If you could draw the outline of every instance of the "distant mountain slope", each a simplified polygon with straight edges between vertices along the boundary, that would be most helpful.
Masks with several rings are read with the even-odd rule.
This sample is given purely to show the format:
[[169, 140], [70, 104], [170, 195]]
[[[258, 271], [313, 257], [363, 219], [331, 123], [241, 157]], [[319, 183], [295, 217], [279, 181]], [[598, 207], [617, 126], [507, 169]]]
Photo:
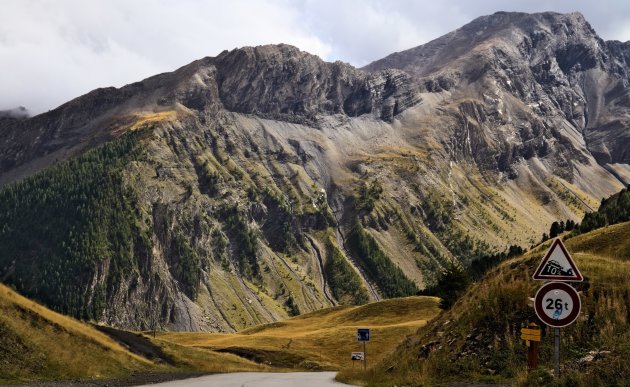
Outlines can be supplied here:
[[[477, 94], [485, 105], [509, 120], [509, 111], [524, 110], [534, 114], [536, 122], [524, 123], [514, 122], [514, 126], [525, 126], [519, 129], [523, 143], [531, 138], [522, 138], [524, 130], [536, 130], [535, 125], [542, 125], [543, 136], [559, 139], [557, 133], [563, 133], [564, 122], [584, 136], [585, 145], [601, 165], [616, 171], [616, 164], [628, 164], [630, 160], [630, 135], [627, 129], [630, 124], [628, 112], [630, 105], [630, 69], [628, 65], [630, 46], [619, 42], [605, 42], [599, 37], [580, 13], [564, 14], [551, 13], [529, 14], [500, 12], [495, 14], [478, 18], [461, 28], [426, 44], [406, 51], [392, 54], [365, 67], [366, 70], [377, 71], [387, 68], [401, 69], [421, 77], [427, 90], [448, 90], [454, 93]], [[627, 167], [620, 167], [626, 183], [630, 182]], [[546, 134], [544, 129], [554, 127], [556, 133]], [[539, 151], [544, 142], [534, 147], [534, 152]], [[516, 102], [503, 97], [508, 96], [516, 97]], [[522, 110], [518, 104], [526, 104], [528, 108]]]
[[533, 246], [554, 220], [579, 219], [605, 197], [620, 190], [630, 175], [626, 157], [628, 44], [601, 41], [580, 15], [500, 13], [478, 19], [453, 33], [360, 70], [340, 62], [330, 63], [286, 45], [246, 47], [194, 62], [179, 69], [120, 88], [98, 89], [44, 114], [26, 120], [0, 120], [0, 176], [2, 207], [0, 214], [0, 280], [60, 311], [123, 327], [146, 328], [155, 315], [162, 329], [232, 331], [341, 303], [354, 304], [389, 296], [411, 295], [435, 281], [438, 270], [455, 259], [464, 265], [514, 245]]

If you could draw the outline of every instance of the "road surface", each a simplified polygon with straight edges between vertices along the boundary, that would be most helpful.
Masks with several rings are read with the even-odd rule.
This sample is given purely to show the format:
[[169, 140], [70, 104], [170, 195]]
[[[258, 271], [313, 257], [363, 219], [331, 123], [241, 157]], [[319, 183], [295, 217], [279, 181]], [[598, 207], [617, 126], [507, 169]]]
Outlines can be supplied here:
[[240, 372], [236, 373], [218, 374], [157, 384], [146, 385], [145, 387], [154, 387], [158, 386], [171, 387], [205, 387], [209, 386], [232, 387], [318, 387], [334, 386], [338, 387], [347, 385], [334, 381], [336, 372], [303, 372], [281, 373], [249, 372]]

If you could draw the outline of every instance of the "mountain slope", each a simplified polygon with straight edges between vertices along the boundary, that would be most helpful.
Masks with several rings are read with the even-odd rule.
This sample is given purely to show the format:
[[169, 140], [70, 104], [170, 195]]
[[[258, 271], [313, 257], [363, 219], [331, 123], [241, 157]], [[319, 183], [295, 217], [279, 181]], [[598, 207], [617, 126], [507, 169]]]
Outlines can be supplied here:
[[3, 350], [0, 354], [0, 382], [28, 381], [46, 379], [59, 379], [124, 376], [133, 371], [145, 371], [158, 368], [152, 362], [130, 352], [108, 337], [89, 326], [53, 312], [19, 295], [4, 285], [0, 285], [0, 346]]
[[141, 333], [121, 331], [106, 327], [87, 324], [59, 314], [20, 295], [0, 283], [0, 383], [27, 383], [84, 381], [106, 384], [111, 380], [116, 384], [131, 384], [152, 383], [196, 376], [203, 373], [256, 371], [265, 371], [269, 368], [234, 355], [153, 340]]
[[[627, 80], [627, 45], [600, 41], [578, 14], [498, 14], [482, 18], [445, 37], [359, 70], [340, 62], [330, 63], [286, 45], [236, 49], [124, 87], [95, 90], [48, 113], [22, 120], [0, 121], [0, 180], [3, 209], [0, 213], [0, 280], [56, 309], [81, 317], [129, 328], [148, 328], [155, 320], [162, 329], [232, 331], [340, 303], [360, 303], [393, 295], [410, 295], [434, 282], [439, 269], [454, 259], [465, 265], [512, 245], [531, 246], [555, 219], [577, 219], [621, 187], [629, 169], [621, 145], [628, 134], [624, 84]], [[337, 278], [328, 268], [332, 264], [345, 274]], [[38, 280], [51, 277], [51, 289]]]
[[[448, 90], [453, 94], [473, 92], [486, 110], [502, 116], [509, 121], [511, 112], [521, 111], [524, 116], [512, 115], [521, 120], [528, 116], [538, 118], [529, 123], [512, 123], [521, 132], [515, 146], [525, 146], [527, 142], [534, 142], [534, 153], [539, 154], [549, 140], [575, 137], [575, 130], [583, 135], [582, 143], [601, 165], [614, 171], [619, 167], [627, 185], [629, 181], [627, 168], [615, 164], [628, 164], [628, 118], [630, 73], [627, 66], [628, 45], [617, 42], [605, 42], [599, 37], [580, 13], [574, 13], [565, 15], [552, 13], [530, 14], [500, 12], [493, 15], [480, 17], [463, 27], [429, 43], [406, 51], [394, 54], [368, 65], [365, 69], [375, 71], [385, 68], [401, 69], [421, 77], [426, 88], [433, 91]], [[511, 154], [502, 154], [499, 158], [514, 157], [514, 149]], [[516, 97], [518, 101], [510, 101], [507, 97]], [[573, 154], [578, 159], [583, 155]], [[529, 130], [529, 136], [522, 136]]]
[[[348, 373], [340, 378], [348, 382], [367, 379], [374, 385], [408, 384], [413, 383], [427, 385], [443, 383], [447, 381], [480, 379], [528, 385], [547, 385], [554, 382], [547, 370], [552, 369], [553, 355], [553, 332], [543, 327], [539, 364], [541, 371], [526, 373], [526, 347], [520, 339], [520, 328], [538, 321], [532, 307], [528, 305], [528, 298], [533, 296], [542, 283], [531, 280], [532, 274], [549, 246], [549, 242], [520, 257], [506, 262], [472, 287], [454, 306], [405, 341], [368, 375], [363, 377]], [[630, 333], [627, 322], [629, 307], [627, 294], [630, 290], [626, 279], [630, 269], [628, 258], [630, 251], [630, 223], [626, 222], [599, 229], [567, 240], [565, 245], [588, 282], [573, 285], [581, 292], [582, 312], [575, 323], [562, 329], [562, 378], [559, 384], [592, 385], [624, 384], [630, 375], [627, 359], [630, 349]]]

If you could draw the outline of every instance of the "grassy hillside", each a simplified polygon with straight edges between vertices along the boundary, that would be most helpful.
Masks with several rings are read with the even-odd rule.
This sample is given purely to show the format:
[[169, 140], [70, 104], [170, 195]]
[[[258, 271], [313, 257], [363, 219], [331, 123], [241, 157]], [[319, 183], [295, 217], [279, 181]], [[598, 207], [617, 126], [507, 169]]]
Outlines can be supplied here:
[[0, 383], [37, 380], [123, 376], [133, 371], [145, 371], [158, 368], [155, 364], [128, 351], [107, 336], [87, 325], [49, 310], [21, 296], [4, 285], [0, 285], [0, 358]]
[[[135, 354], [92, 326], [54, 312], [22, 296], [0, 283], [0, 384], [52, 380], [127, 378], [132, 373], [142, 372], [162, 373], [187, 371], [208, 372], [220, 372], [262, 370], [266, 368], [233, 355], [165, 343], [156, 348], [165, 357], [158, 362]], [[128, 333], [139, 341], [147, 341], [143, 335]]]
[[362, 347], [356, 340], [356, 329], [362, 327], [371, 328], [371, 341], [367, 344], [368, 362], [376, 362], [384, 358], [400, 341], [439, 314], [438, 299], [431, 297], [408, 297], [383, 301], [362, 306], [329, 308], [282, 321], [253, 328], [234, 334], [206, 333], [163, 333], [158, 335], [158, 340], [196, 348], [209, 348], [216, 351], [233, 353], [278, 367], [316, 369], [338, 369], [351, 368], [350, 351], [362, 351]]
[[[525, 369], [526, 347], [519, 337], [520, 328], [537, 320], [533, 308], [528, 305], [528, 297], [533, 297], [541, 282], [532, 280], [531, 275], [549, 246], [548, 242], [520, 257], [506, 261], [473, 286], [451, 309], [409, 338], [366, 375], [345, 370], [338, 376], [342, 381], [362, 383], [370, 385], [415, 384], [429, 385], [460, 380], [480, 380], [528, 385], [547, 385], [555, 383], [550, 373], [553, 352], [551, 330], [543, 329], [539, 370], [528, 374]], [[627, 280], [630, 275], [630, 223], [622, 223], [593, 231], [567, 240], [566, 244], [587, 282], [573, 285], [581, 292], [582, 312], [575, 324], [562, 329], [562, 377], [557, 383], [561, 385], [625, 385], [630, 378], [630, 324], [630, 284]]]

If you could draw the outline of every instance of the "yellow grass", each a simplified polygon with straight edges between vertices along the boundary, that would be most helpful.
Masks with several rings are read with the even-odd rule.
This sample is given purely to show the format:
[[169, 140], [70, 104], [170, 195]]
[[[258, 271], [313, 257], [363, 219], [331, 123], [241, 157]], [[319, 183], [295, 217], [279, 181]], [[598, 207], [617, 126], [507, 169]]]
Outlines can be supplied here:
[[230, 354], [218, 353], [203, 349], [186, 347], [171, 343], [156, 341], [163, 351], [173, 362], [174, 366], [159, 364], [131, 352], [109, 337], [87, 324], [52, 311], [20, 295], [6, 286], [0, 284], [0, 384], [51, 380], [127, 378], [132, 372], [166, 372], [189, 371], [212, 372], [261, 371], [269, 368]]
[[135, 121], [130, 127], [130, 130], [135, 130], [148, 125], [160, 122], [168, 121], [172, 121], [176, 119], [179, 114], [175, 111], [170, 110], [156, 113], [148, 113], [138, 114], [134, 117]]
[[362, 346], [356, 340], [356, 329], [362, 327], [370, 328], [372, 337], [367, 346], [368, 362], [377, 362], [394, 349], [405, 337], [424, 325], [439, 313], [438, 299], [431, 297], [410, 297], [383, 301], [358, 307], [338, 307], [326, 309], [279, 322], [252, 328], [233, 334], [207, 333], [163, 333], [159, 335], [160, 340], [191, 347], [199, 347], [219, 350], [232, 348], [245, 349], [263, 357], [268, 356], [271, 363], [281, 357], [288, 361], [301, 361], [303, 364], [293, 364], [297, 368], [339, 369], [352, 367], [350, 351], [362, 351]]
[[182, 111], [168, 110], [167, 111], [155, 112], [140, 112], [122, 116], [119, 116], [114, 119], [112, 126], [112, 132], [115, 136], [119, 136], [130, 131], [141, 129], [158, 123], [174, 121], [183, 114], [186, 114]]
[[0, 382], [51, 379], [84, 378], [97, 378], [107, 376], [122, 376], [132, 371], [139, 371], [160, 368], [148, 360], [133, 354], [108, 337], [90, 326], [54, 312], [21, 296], [4, 285], [0, 285], [0, 342], [2, 349], [0, 356]]

